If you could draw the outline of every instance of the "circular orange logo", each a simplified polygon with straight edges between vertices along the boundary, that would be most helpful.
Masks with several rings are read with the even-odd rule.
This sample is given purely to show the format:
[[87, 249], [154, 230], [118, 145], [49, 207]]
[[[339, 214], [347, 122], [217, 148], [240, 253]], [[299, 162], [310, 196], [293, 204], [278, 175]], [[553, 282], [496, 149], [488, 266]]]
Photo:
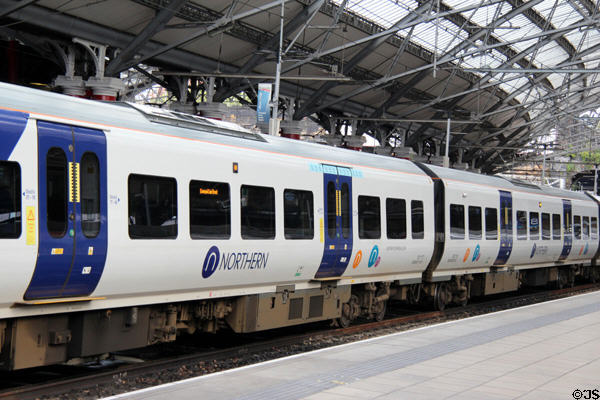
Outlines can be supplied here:
[[353, 264], [353, 269], [356, 269], [359, 265], [362, 259], [362, 251], [360, 250], [356, 253]]
[[463, 263], [466, 262], [469, 256], [470, 252], [470, 248], [467, 248], [467, 249], [464, 256], [463, 261]]

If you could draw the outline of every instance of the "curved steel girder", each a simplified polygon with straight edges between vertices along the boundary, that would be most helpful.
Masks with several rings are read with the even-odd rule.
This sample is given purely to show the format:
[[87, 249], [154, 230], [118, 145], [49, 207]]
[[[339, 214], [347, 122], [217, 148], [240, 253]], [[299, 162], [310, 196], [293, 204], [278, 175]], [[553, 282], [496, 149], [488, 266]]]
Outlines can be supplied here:
[[[317, 0], [309, 6], [304, 8], [294, 16], [292, 20], [285, 24], [283, 30], [283, 37], [284, 39], [299, 28], [313, 17], [314, 13], [318, 12], [325, 0]], [[277, 33], [272, 35], [267, 42], [261, 45], [244, 65], [238, 69], [237, 73], [241, 74], [250, 72], [255, 67], [265, 62], [267, 54], [257, 50], [277, 50], [279, 43], [279, 29]], [[228, 87], [224, 87], [218, 90], [215, 95], [215, 101], [222, 101], [234, 94], [240, 92], [240, 83], [243, 79], [232, 79]]]
[[[462, 92], [443, 97], [438, 98], [411, 111], [412, 113], [427, 109], [441, 102], [452, 99], [458, 98], [459, 103], [467, 95], [488, 87], [499, 85], [501, 82], [495, 82], [491, 84], [486, 84], [496, 73], [489, 73], [482, 77], [479, 82], [475, 83], [468, 89]], [[526, 55], [533, 51], [540, 46], [555, 40], [555, 37], [563, 33], [556, 33], [547, 38], [546, 38], [522, 51], [514, 54], [512, 58], [503, 63], [498, 69], [506, 68], [514, 63], [524, 59]], [[451, 140], [451, 145], [454, 145], [464, 138], [460, 137], [456, 137]], [[467, 132], [471, 132], [474, 128], [474, 126], [470, 126], [464, 129]], [[527, 113], [526, 111], [521, 113], [517, 112], [520, 117], [526, 117]], [[548, 73], [544, 78], [540, 77], [541, 82], [547, 81]], [[572, 25], [576, 30], [579, 25], [579, 22]], [[519, 104], [512, 106], [516, 108], [520, 105]], [[538, 101], [543, 101], [546, 99], [541, 99]], [[486, 110], [488, 113], [490, 110]], [[512, 119], [514, 122], [514, 117]]]
[[167, 6], [163, 8], [127, 46], [107, 65], [105, 73], [109, 76], [120, 72], [122, 66], [131, 64], [132, 62], [136, 62], [133, 58], [138, 51], [158, 32], [162, 30], [167, 23], [182, 7], [188, 0], [172, 0]]
[[[491, 107], [482, 114], [484, 116], [493, 112], [502, 112], [502, 105], [506, 104], [507, 100], [510, 100], [517, 95], [533, 88], [540, 76], [532, 81], [530, 81], [513, 92], [508, 98], [498, 101], [495, 105]], [[533, 105], [546, 101], [554, 97], [559, 97], [563, 89], [569, 85], [572, 85], [586, 78], [584, 74], [578, 74], [578, 76], [563, 84], [554, 90], [555, 93], [532, 102]], [[515, 115], [509, 120], [511, 123], [522, 116], [529, 111], [525, 108], [517, 111]], [[577, 55], [581, 57], [594, 51], [600, 48], [600, 44], [596, 45]], [[496, 135], [500, 135], [504, 133], [504, 129], [501, 129], [487, 139], [490, 140]], [[581, 91], [585, 91], [586, 88], [572, 92], [575, 96]], [[569, 62], [567, 60], [557, 65], [559, 67], [563, 64]], [[545, 73], [541, 75], [550, 75], [550, 73]], [[573, 97], [570, 94], [569, 97]]]
[[[36, 5], [31, 5], [10, 15], [15, 19], [71, 37], [77, 37], [97, 42], [105, 43], [114, 48], [123, 48], [134, 39], [133, 35], [95, 24], [69, 15], [57, 13], [52, 10]], [[217, 61], [179, 49], [173, 49], [167, 54], [160, 54], [153, 59], [155, 64], [170, 65], [191, 70], [199, 70], [212, 71], [219, 67], [222, 72], [231, 73], [238, 71], [236, 67], [221, 62], [217, 65]], [[350, 101], [343, 105], [347, 112], [358, 114], [365, 112], [365, 105]], [[288, 82], [282, 82], [280, 92], [284, 95], [297, 97], [297, 86]], [[153, 52], [162, 47], [162, 44], [151, 41], [148, 41], [141, 50], [146, 54]], [[309, 88], [304, 88], [300, 100], [307, 98], [315, 91]], [[0, 0], [0, 7], [12, 4], [11, 0]], [[373, 108], [366, 106], [367, 111], [371, 112]]]
[[[349, 92], [341, 96], [338, 96], [336, 100], [332, 102], [325, 102], [319, 106], [315, 106], [303, 113], [314, 112], [331, 106], [337, 103], [353, 97], [372, 89], [389, 85], [389, 82], [394, 81], [402, 77], [414, 74], [424, 70], [430, 70], [436, 63], [430, 63], [392, 76], [381, 78], [376, 81]], [[437, 64], [440, 65], [449, 62], [460, 52], [470, 47], [472, 43], [484, 36], [490, 27], [485, 29], [481, 29], [459, 44], [444, 54], [437, 60]], [[494, 21], [491, 28], [496, 27], [505, 22], [518, 15], [525, 9], [530, 8], [543, 0], [532, 0], [518, 8], [514, 8]]]
[[[529, 8], [530, 9], [524, 10], [523, 15], [529, 19], [532, 22], [539, 28], [543, 30], [555, 29], [555, 27], [547, 20], [533, 9]], [[561, 35], [555, 39], [556, 43], [570, 56], [573, 56], [576, 52], [575, 47], [565, 38]], [[514, 7], [519, 7], [526, 3], [522, 0], [506, 0]]]
[[[426, 0], [426, 2], [394, 24], [387, 35], [381, 36], [376, 39], [371, 41], [347, 62], [343, 64], [342, 71], [346, 74], [350, 72], [356, 65], [381, 45], [391, 36], [396, 33], [392, 30], [401, 25], [419, 18], [420, 14], [426, 11], [433, 0]], [[320, 87], [311, 98], [300, 107], [294, 114], [294, 119], [299, 119], [316, 111], [313, 107], [315, 103], [321, 100], [324, 95], [337, 84], [333, 82], [327, 82]]]

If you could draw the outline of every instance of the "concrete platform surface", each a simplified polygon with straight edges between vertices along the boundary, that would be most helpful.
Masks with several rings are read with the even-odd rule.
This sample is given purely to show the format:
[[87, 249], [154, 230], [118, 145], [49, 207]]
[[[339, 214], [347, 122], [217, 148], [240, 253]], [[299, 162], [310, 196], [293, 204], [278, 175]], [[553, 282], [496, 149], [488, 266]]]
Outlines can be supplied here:
[[598, 399], [600, 394], [600, 291], [559, 300], [436, 325], [311, 352], [115, 396], [109, 399], [251, 399], [264, 400], [297, 399], [339, 400], [344, 399], [534, 399]]

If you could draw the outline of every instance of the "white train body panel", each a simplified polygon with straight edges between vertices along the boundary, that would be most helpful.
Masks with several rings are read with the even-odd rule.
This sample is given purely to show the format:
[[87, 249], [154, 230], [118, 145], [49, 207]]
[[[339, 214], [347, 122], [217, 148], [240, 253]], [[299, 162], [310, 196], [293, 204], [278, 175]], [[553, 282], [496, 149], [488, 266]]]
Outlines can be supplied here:
[[[563, 199], [570, 199], [573, 214], [598, 218], [598, 204], [582, 195], [559, 190], [552, 193], [524, 191], [503, 179], [432, 167], [434, 178], [409, 161], [269, 137], [259, 140], [244, 139], [151, 122], [139, 112], [129, 107], [94, 102], [0, 84], [0, 111], [7, 115], [18, 111], [27, 114], [27, 124], [6, 160], [20, 165], [22, 230], [18, 238], [0, 240], [0, 273], [4, 278], [0, 280], [0, 318], [131, 306], [274, 292], [278, 285], [295, 285], [296, 289], [320, 287], [322, 279], [335, 279], [339, 285], [384, 281], [419, 282], [426, 268], [433, 268], [433, 277], [448, 279], [453, 275], [487, 272], [496, 262], [503, 243], [501, 239], [487, 241], [484, 221], [480, 239], [453, 240], [448, 215], [450, 203], [470, 206], [499, 209], [501, 191], [513, 193], [513, 217], [517, 209], [563, 214]], [[106, 139], [106, 211], [107, 247], [103, 270], [86, 301], [70, 301], [68, 296], [51, 296], [47, 303], [42, 296], [27, 298], [26, 293], [31, 289], [46, 232], [40, 232], [42, 179], [39, 175], [38, 121], [49, 121], [70, 127], [94, 128], [94, 140]], [[129, 234], [128, 183], [131, 173], [176, 179], [177, 215], [177, 237], [170, 239], [132, 239]], [[190, 233], [190, 205], [189, 184], [193, 180], [229, 183], [231, 235], [228, 239], [192, 239]], [[326, 165], [351, 184], [351, 236], [341, 242], [347, 254], [338, 257], [339, 273], [321, 276], [328, 253], [326, 226]], [[272, 187], [275, 194], [275, 239], [246, 240], [241, 237], [241, 202], [240, 189], [242, 185]], [[314, 234], [311, 239], [291, 240], [284, 238], [284, 189], [312, 191], [314, 203]], [[502, 265], [528, 268], [558, 262], [565, 240], [518, 241], [515, 236], [511, 253]], [[359, 236], [359, 196], [378, 197], [380, 202], [379, 237], [364, 239]], [[406, 239], [388, 239], [385, 201], [389, 198], [406, 200]], [[598, 233], [593, 237], [574, 239], [570, 253], [562, 262], [589, 262], [598, 250]], [[435, 222], [434, 179], [441, 179], [444, 184], [446, 217], [441, 248]], [[423, 239], [414, 238], [410, 207], [413, 200], [423, 202]], [[97, 271], [84, 263], [69, 273], [73, 276]], [[217, 248], [221, 264], [211, 265], [211, 250]], [[27, 221], [27, 212], [35, 211], [34, 221]], [[235, 265], [223, 262], [230, 257], [237, 261]], [[62, 255], [63, 248], [51, 249]], [[437, 259], [436, 248], [443, 252]], [[89, 256], [96, 251], [90, 245]], [[239, 169], [233, 173], [234, 162]]]

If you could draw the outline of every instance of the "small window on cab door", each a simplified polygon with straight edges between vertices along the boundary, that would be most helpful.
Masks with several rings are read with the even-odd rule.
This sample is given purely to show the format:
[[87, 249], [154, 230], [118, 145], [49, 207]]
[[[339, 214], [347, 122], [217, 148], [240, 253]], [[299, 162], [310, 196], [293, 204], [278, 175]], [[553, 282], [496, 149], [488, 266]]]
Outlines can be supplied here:
[[450, 204], [450, 238], [454, 240], [460, 240], [465, 238], [465, 218], [464, 205]]
[[498, 240], [498, 212], [496, 208], [485, 208], [485, 213], [486, 235], [486, 240]]
[[21, 236], [21, 173], [19, 164], [12, 162], [0, 162], [0, 239], [17, 238]]

